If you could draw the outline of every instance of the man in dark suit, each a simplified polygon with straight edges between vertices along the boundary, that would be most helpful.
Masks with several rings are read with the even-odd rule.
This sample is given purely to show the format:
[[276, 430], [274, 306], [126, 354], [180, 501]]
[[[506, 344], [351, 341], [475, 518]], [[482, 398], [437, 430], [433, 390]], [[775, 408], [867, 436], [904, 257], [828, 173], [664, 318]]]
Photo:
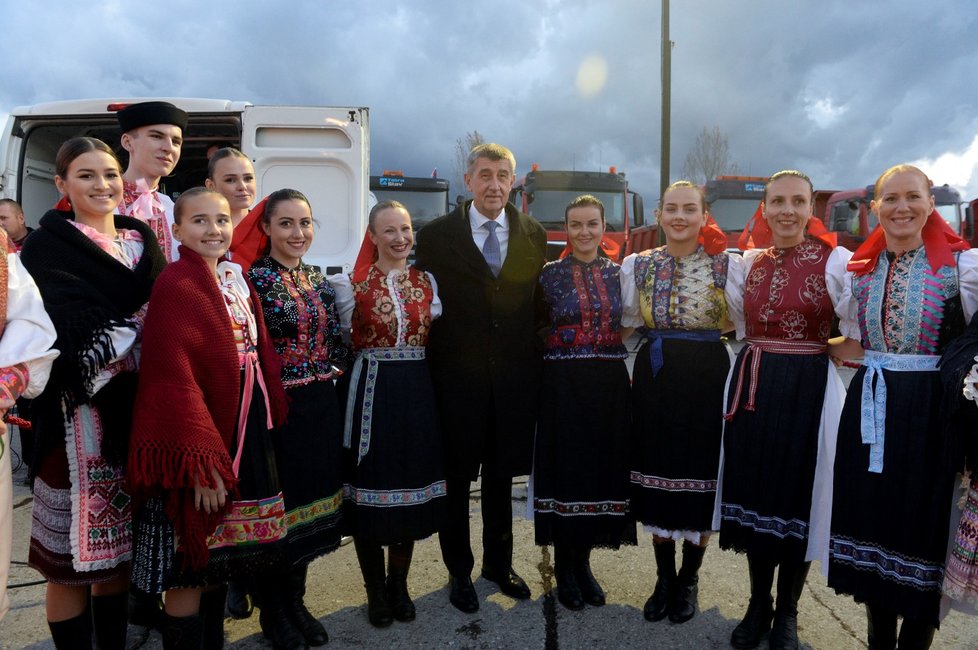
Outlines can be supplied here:
[[434, 274], [445, 311], [432, 325], [427, 352], [445, 432], [448, 514], [439, 536], [444, 560], [450, 574], [450, 600], [460, 611], [478, 611], [479, 601], [470, 577], [474, 564], [469, 532], [469, 491], [481, 468], [481, 498], [483, 518], [483, 577], [498, 584], [502, 592], [519, 600], [531, 597], [528, 586], [512, 568], [512, 477], [530, 473], [542, 345], [536, 332], [542, 312], [537, 280], [545, 260], [546, 234], [540, 224], [507, 202], [515, 177], [515, 158], [509, 150], [495, 143], [476, 146], [468, 155], [465, 182], [474, 198], [419, 230], [415, 265]]

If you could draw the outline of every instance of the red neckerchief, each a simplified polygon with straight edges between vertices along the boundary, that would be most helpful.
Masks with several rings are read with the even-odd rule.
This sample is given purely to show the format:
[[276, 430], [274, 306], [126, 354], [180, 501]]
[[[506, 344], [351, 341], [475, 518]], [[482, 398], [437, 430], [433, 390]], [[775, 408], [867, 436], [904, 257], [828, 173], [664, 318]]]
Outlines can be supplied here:
[[[952, 252], [970, 249], [970, 244], [955, 233], [935, 209], [928, 217], [921, 233], [926, 255], [932, 270], [936, 273], [942, 266], [957, 266]], [[847, 270], [859, 275], [871, 273], [875, 267], [880, 255], [886, 247], [885, 233], [879, 224], [854, 253], [847, 266]]]
[[716, 255], [726, 250], [727, 246], [727, 239], [726, 235], [718, 225], [710, 214], [706, 214], [706, 222], [700, 230], [698, 241], [708, 255]]
[[247, 272], [255, 260], [263, 255], [268, 245], [269, 240], [261, 226], [268, 197], [264, 197], [242, 220], [234, 229], [230, 250], [232, 261], [241, 266], [243, 272]]
[[[738, 247], [743, 251], [754, 248], [769, 248], [772, 244], [772, 234], [769, 226], [763, 215], [763, 201], [758, 204], [753, 216], [747, 223], [738, 240]], [[807, 234], [822, 241], [834, 249], [837, 245], [837, 233], [828, 231], [821, 219], [810, 215], [807, 226]]]

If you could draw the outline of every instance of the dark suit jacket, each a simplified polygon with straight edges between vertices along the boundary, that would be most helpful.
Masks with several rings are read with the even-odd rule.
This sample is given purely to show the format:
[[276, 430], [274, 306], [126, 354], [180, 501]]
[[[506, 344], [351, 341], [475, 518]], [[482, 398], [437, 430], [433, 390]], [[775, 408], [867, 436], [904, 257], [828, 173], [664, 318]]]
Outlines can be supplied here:
[[432, 221], [417, 233], [416, 266], [435, 275], [444, 313], [432, 325], [427, 351], [446, 439], [446, 468], [449, 476], [475, 478], [480, 463], [491, 453], [501, 471], [516, 476], [530, 472], [543, 344], [537, 335], [542, 299], [537, 283], [545, 260], [546, 232], [539, 223], [510, 204], [505, 207], [510, 229], [506, 256], [499, 277], [494, 277], [472, 237], [468, 213], [472, 201], [467, 201], [449, 214]]

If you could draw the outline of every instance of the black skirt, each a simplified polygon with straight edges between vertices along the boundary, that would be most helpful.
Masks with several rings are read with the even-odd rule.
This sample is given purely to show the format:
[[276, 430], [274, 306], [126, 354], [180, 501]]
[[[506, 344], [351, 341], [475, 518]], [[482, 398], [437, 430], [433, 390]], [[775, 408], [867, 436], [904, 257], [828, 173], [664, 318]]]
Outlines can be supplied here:
[[343, 487], [342, 472], [342, 448], [343, 420], [333, 380], [325, 380], [289, 388], [290, 408], [287, 422], [272, 433], [278, 472], [285, 500], [287, 534], [285, 541], [286, 552], [293, 565], [302, 565], [339, 547]]
[[[720, 535], [720, 548], [755, 554], [777, 562], [802, 562], [806, 556], [812, 495], [818, 448], [818, 436], [828, 373], [829, 360], [826, 354], [810, 355], [763, 352], [759, 368], [755, 411], [747, 411], [749, 368], [745, 369], [744, 385], [738, 410], [724, 430], [724, 457]], [[728, 411], [732, 404], [737, 378], [748, 347], [744, 347], [736, 359], [728, 392]]]
[[613, 547], [636, 542], [635, 523], [628, 510], [629, 398], [629, 376], [624, 360], [567, 360], [544, 362], [541, 407], [535, 445], [533, 476], [533, 501], [536, 543], [542, 545], [554, 543]]
[[[133, 519], [134, 546], [131, 579], [132, 584], [146, 593], [161, 593], [174, 588], [196, 588], [222, 584], [234, 578], [282, 570], [287, 564], [284, 538], [258, 543], [254, 539], [210, 549], [207, 567], [201, 571], [192, 571], [185, 566], [183, 554], [179, 551], [173, 525], [166, 515], [162, 498], [153, 498], [135, 513]], [[238, 476], [239, 480], [237, 500], [260, 502], [264, 507], [276, 503], [281, 507], [281, 491], [271, 430], [267, 428], [267, 412], [263, 394], [256, 383], [246, 422], [246, 433]], [[230, 452], [232, 460], [236, 452], [237, 434]]]
[[711, 532], [723, 425], [723, 393], [731, 358], [725, 343], [679, 340], [663, 340], [663, 366], [653, 378], [647, 341], [640, 349], [634, 365], [632, 395], [634, 452], [631, 457], [632, 506], [637, 518], [643, 523], [665, 532], [677, 533], [683, 531], [702, 533]]
[[950, 512], [955, 472], [947, 447], [951, 442], [939, 413], [943, 393], [938, 372], [883, 372], [887, 388], [883, 473], [869, 473], [869, 445], [863, 444], [859, 427], [864, 367], [855, 374], [848, 392], [840, 424], [835, 465], [835, 496], [832, 517], [828, 584], [839, 593], [851, 594], [857, 601], [879, 604], [904, 616], [939, 625], [940, 590], [947, 551]]
[[[446, 495], [443, 442], [428, 365], [424, 359], [381, 360], [374, 373], [367, 368], [368, 361], [359, 357], [355, 363], [364, 365], [357, 384], [347, 388], [355, 394], [352, 410], [346, 417], [354, 423], [350, 448], [344, 450], [345, 485], [344, 492], [343, 528], [346, 533], [371, 543], [385, 545], [422, 539], [434, 534], [441, 526], [445, 509]], [[358, 461], [362, 437], [361, 429], [368, 381], [372, 382], [369, 403], [369, 451]], [[351, 402], [344, 400], [348, 410]]]

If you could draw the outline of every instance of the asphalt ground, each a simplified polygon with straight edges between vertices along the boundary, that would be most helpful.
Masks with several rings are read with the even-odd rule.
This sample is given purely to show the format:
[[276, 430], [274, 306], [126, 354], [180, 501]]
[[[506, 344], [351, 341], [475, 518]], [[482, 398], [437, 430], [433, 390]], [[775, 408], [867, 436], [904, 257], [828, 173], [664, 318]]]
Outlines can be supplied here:
[[[446, 648], [469, 649], [728, 648], [730, 634], [746, 610], [749, 593], [746, 557], [710, 545], [700, 573], [699, 614], [685, 624], [648, 623], [641, 610], [655, 583], [655, 567], [649, 535], [639, 532], [639, 545], [616, 550], [596, 549], [592, 556], [593, 571], [609, 595], [607, 606], [574, 612], [564, 609], [550, 592], [553, 582], [552, 548], [534, 546], [532, 523], [524, 519], [526, 492], [524, 479], [514, 481], [514, 569], [526, 579], [533, 593], [529, 601], [515, 601], [501, 594], [495, 585], [473, 574], [481, 608], [473, 615], [461, 613], [448, 603], [447, 575], [435, 537], [417, 543], [408, 585], [418, 609], [417, 621], [375, 630], [367, 621], [364, 588], [352, 544], [343, 547], [310, 565], [306, 599], [307, 608], [324, 624], [331, 638], [326, 648]], [[866, 648], [866, 622], [863, 607], [829, 589], [817, 563], [812, 568], [799, 605], [799, 635], [804, 648], [837, 649]], [[15, 586], [39, 580], [40, 575], [20, 563], [11, 569], [11, 610], [0, 625], [0, 648], [53, 648], [45, 620], [44, 585]], [[978, 649], [978, 617], [952, 611], [944, 620], [932, 648]], [[31, 494], [21, 483], [24, 469], [15, 473], [13, 560], [24, 563], [29, 543]], [[272, 647], [261, 635], [257, 613], [248, 620], [225, 620], [227, 647], [244, 649]], [[163, 648], [159, 633], [130, 625], [129, 648]], [[478, 566], [482, 525], [478, 490], [471, 498], [471, 526]]]

